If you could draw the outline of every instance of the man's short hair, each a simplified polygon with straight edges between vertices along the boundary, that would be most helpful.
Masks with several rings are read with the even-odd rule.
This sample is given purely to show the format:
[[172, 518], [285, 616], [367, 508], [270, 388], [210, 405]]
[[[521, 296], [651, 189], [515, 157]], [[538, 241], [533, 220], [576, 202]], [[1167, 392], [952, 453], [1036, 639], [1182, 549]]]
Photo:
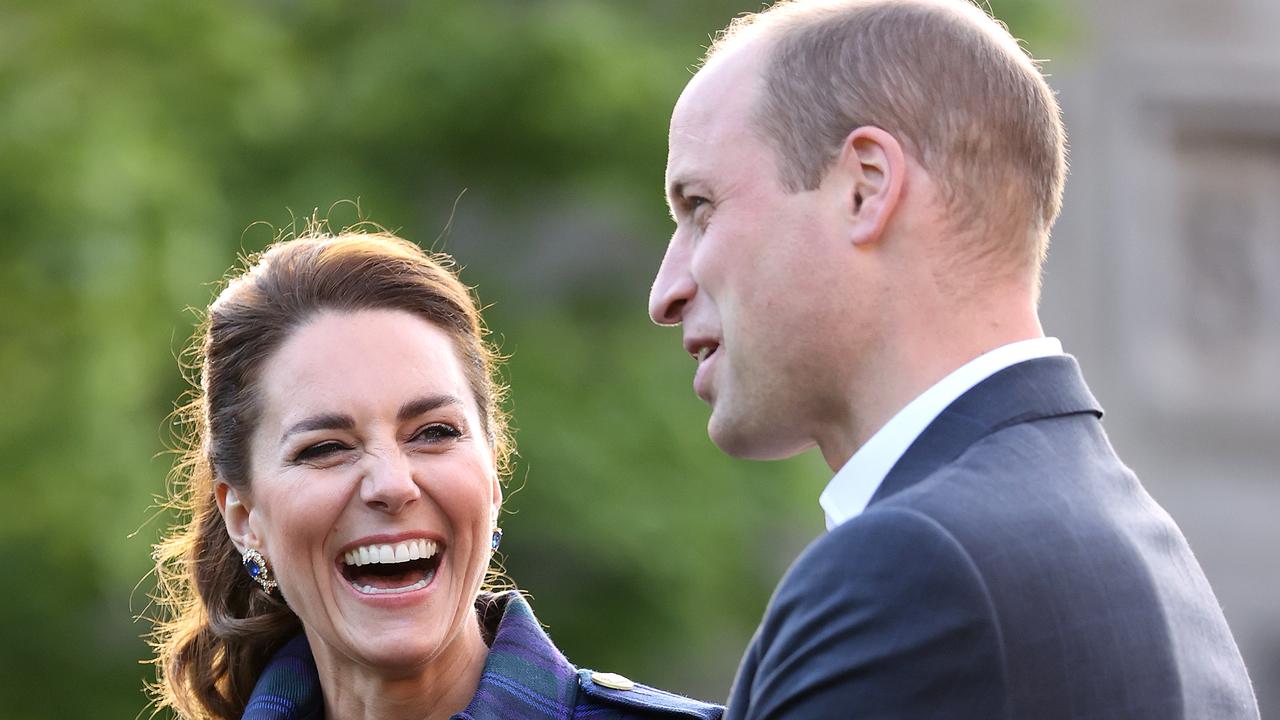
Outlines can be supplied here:
[[783, 185], [793, 192], [818, 188], [848, 133], [860, 126], [877, 126], [894, 136], [939, 185], [955, 226], [984, 239], [1026, 234], [1026, 244], [979, 247], [979, 252], [1040, 265], [1046, 250], [1049, 232], [1059, 212], [1066, 167], [1066, 141], [1058, 103], [1036, 64], [1001, 23], [967, 0], [782, 0], [763, 12], [736, 18], [711, 46], [706, 59], [740, 39], [763, 38], [767, 44], [763, 91], [754, 120], [778, 153]]

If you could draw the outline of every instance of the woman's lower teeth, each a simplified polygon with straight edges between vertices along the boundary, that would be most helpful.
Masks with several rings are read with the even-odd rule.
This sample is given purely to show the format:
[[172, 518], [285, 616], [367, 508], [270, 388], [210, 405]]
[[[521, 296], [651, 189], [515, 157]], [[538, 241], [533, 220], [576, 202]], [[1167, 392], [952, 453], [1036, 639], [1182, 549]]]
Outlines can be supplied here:
[[354, 587], [362, 593], [375, 595], [378, 594], [394, 594], [410, 592], [427, 587], [434, 574], [433, 572], [426, 577], [416, 582], [409, 585], [400, 587], [382, 588], [357, 583], [353, 583]]

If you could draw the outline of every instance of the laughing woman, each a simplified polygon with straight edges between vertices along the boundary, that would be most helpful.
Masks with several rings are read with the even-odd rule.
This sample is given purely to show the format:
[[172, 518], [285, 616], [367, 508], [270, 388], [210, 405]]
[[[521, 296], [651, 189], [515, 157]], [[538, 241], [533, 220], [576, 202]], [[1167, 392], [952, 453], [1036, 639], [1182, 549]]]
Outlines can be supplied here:
[[183, 411], [192, 437], [171, 500], [189, 521], [174, 528], [156, 550], [161, 602], [167, 613], [154, 635], [158, 667], [157, 704], [188, 718], [366, 719], [719, 718], [720, 708], [639, 685], [619, 676], [577, 669], [554, 647], [520, 594], [481, 591], [500, 537], [501, 473], [509, 451], [494, 353], [485, 341], [477, 306], [442, 257], [430, 257], [414, 245], [387, 234], [312, 234], [272, 246], [231, 281], [210, 306], [195, 347], [200, 374], [196, 397]]

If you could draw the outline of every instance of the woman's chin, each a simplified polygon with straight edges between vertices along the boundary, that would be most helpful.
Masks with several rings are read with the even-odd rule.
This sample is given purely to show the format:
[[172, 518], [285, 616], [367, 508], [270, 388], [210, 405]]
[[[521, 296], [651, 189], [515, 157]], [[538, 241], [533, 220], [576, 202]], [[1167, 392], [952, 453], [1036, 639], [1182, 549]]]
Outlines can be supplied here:
[[409, 676], [418, 672], [440, 653], [441, 642], [431, 642], [426, 638], [422, 638], [418, 641], [407, 641], [403, 636], [380, 639], [371, 638], [362, 642], [358, 648], [354, 648], [359, 655], [357, 659], [360, 664], [373, 669], [381, 675], [389, 677]]
[[[422, 622], [344, 622], [332, 638], [309, 628], [307, 634], [318, 664], [327, 665], [335, 661], [340, 665], [353, 663], [387, 677], [402, 677], [414, 674], [441, 654], [447, 638], [434, 627], [424, 626]], [[321, 657], [328, 655], [332, 662], [322, 662]]]
[[[335, 576], [339, 614], [331, 620], [335, 634], [347, 648], [339, 654], [350, 656], [359, 664], [391, 672], [412, 670], [420, 667], [439, 654], [451, 633], [447, 631], [457, 621], [456, 602], [447, 602], [445, 568], [441, 567], [427, 577], [401, 584], [368, 585], [351, 581], [339, 574]], [[309, 632], [314, 647], [315, 633]]]

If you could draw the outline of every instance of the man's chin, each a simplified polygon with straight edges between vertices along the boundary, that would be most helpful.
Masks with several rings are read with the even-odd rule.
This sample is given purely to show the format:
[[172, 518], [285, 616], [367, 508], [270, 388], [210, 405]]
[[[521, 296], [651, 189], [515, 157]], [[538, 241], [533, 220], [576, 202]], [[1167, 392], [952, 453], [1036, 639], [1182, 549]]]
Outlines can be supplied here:
[[780, 460], [793, 457], [813, 447], [815, 443], [811, 440], [782, 434], [777, 426], [764, 422], [759, 423], [759, 427], [735, 417], [725, 408], [715, 408], [709, 420], [707, 430], [710, 439], [721, 451], [732, 457], [748, 460]]

